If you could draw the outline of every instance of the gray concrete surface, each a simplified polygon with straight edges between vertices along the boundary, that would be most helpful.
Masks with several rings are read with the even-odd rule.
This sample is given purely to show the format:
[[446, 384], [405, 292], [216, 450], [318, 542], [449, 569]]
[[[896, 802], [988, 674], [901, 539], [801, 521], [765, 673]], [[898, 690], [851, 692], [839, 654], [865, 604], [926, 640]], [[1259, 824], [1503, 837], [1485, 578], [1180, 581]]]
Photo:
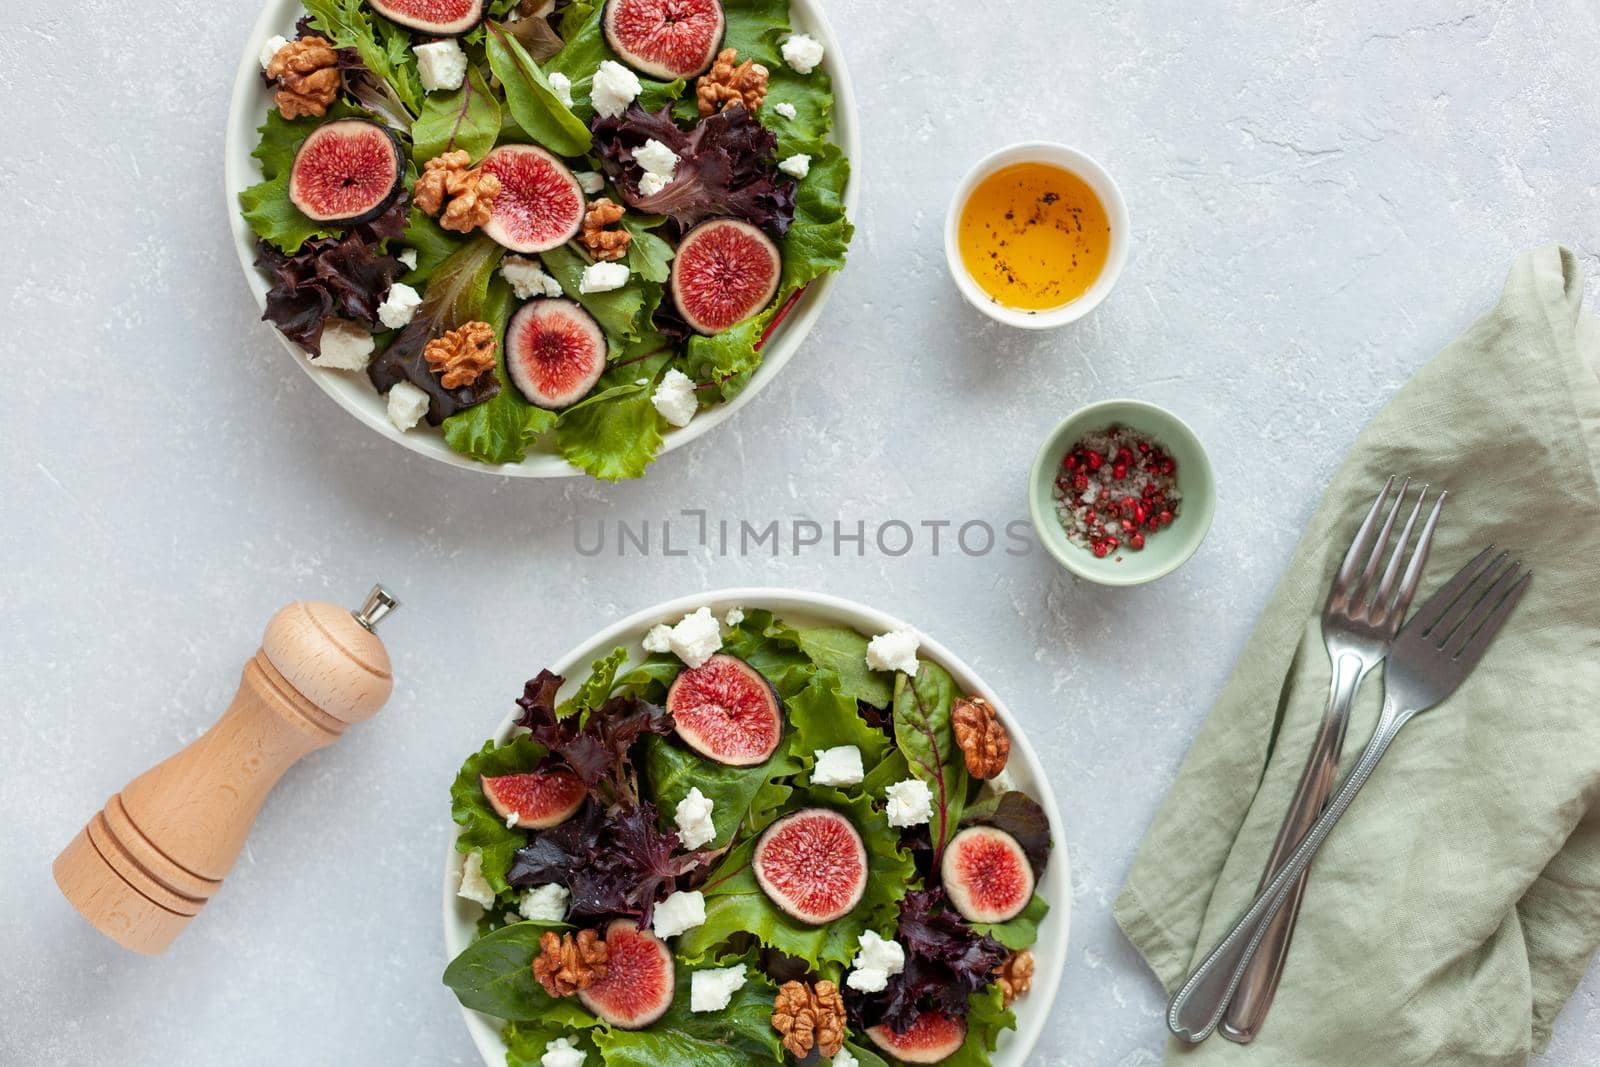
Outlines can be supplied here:
[[[1147, 821], [1341, 453], [1388, 394], [1492, 299], [1515, 252], [1550, 239], [1571, 243], [1600, 275], [1600, 18], [1590, 1], [1133, 5], [1103, 1], [830, 5], [862, 100], [861, 225], [845, 287], [789, 370], [733, 423], [659, 463], [642, 484], [523, 483], [447, 470], [369, 434], [310, 383], [260, 322], [235, 264], [218, 188], [229, 79], [255, 13], [251, 6], [178, 0], [153, 18], [101, 0], [70, 0], [13, 17], [0, 44], [8, 257], [0, 279], [7, 406], [0, 428], [0, 672], [8, 706], [0, 722], [0, 1063], [475, 1063], [441, 971], [437, 882], [449, 776], [541, 664], [618, 615], [683, 592], [740, 584], [782, 584], [850, 595], [900, 615], [952, 645], [1009, 697], [1056, 776], [1074, 869], [1073, 949], [1041, 1065], [1153, 1064], [1162, 1048], [1161, 995], [1111, 922], [1107, 909]], [[113, 789], [210, 723], [272, 610], [296, 596], [355, 601], [380, 576], [406, 601], [386, 630], [400, 682], [383, 716], [295, 769], [268, 805], [227, 888], [165, 959], [134, 959], [90, 931], [53, 890], [49, 860]], [[1208, 442], [1222, 489], [1213, 535], [1183, 571], [1151, 587], [1119, 592], [1074, 583], [1043, 555], [970, 557], [924, 540], [907, 556], [579, 557], [573, 523], [661, 521], [691, 507], [728, 520], [1004, 521], [1024, 517], [1023, 477], [1038, 440], [1077, 404], [1119, 394], [1173, 406]], [[1100, 157], [1126, 189], [1136, 240], [1121, 286], [1087, 322], [1044, 337], [1007, 332], [962, 306], [944, 272], [939, 229], [949, 189], [974, 158], [1008, 141], [1064, 139]], [[1600, 980], [1593, 972], [1562, 1017], [1547, 1064], [1600, 1061]]]

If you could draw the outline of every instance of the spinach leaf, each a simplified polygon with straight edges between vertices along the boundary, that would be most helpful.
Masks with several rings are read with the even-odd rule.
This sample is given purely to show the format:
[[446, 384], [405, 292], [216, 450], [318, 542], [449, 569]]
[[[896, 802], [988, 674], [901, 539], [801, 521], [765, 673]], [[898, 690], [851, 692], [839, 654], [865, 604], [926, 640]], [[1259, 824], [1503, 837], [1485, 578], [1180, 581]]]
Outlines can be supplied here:
[[599, 1020], [582, 1008], [576, 997], [558, 999], [550, 997], [538, 983], [532, 971], [532, 961], [539, 953], [539, 939], [545, 931], [566, 929], [563, 925], [523, 920], [496, 930], [471, 944], [447, 966], [442, 979], [466, 1008], [513, 1021], [534, 1021], [553, 1026], [584, 1028], [595, 1027]]
[[712, 819], [717, 836], [706, 848], [719, 849], [729, 845], [745, 820], [754, 800], [763, 787], [794, 774], [799, 770], [799, 764], [790, 753], [788, 744], [782, 744], [766, 762], [753, 767], [735, 767], [716, 764], [661, 737], [651, 736], [647, 741], [644, 772], [653, 800], [663, 819], [670, 823], [678, 803], [695, 787], [713, 802]]
[[972, 924], [972, 928], [979, 933], [993, 937], [1006, 947], [1015, 951], [1030, 947], [1037, 940], [1039, 924], [1043, 921], [1049, 910], [1049, 904], [1036, 893], [1022, 913], [1005, 923]]
[[485, 44], [491, 69], [502, 85], [508, 109], [523, 132], [533, 140], [559, 155], [570, 157], [584, 156], [590, 148], [589, 128], [555, 94], [544, 72], [515, 37], [506, 33], [496, 24], [488, 23]]
[[942, 667], [927, 661], [920, 661], [915, 679], [901, 673], [896, 675], [893, 711], [896, 743], [906, 758], [912, 774], [927, 783], [933, 795], [934, 809], [930, 829], [936, 864], [959, 822], [967, 791], [968, 779], [963, 756], [955, 742], [950, 716], [955, 690], [954, 682]]

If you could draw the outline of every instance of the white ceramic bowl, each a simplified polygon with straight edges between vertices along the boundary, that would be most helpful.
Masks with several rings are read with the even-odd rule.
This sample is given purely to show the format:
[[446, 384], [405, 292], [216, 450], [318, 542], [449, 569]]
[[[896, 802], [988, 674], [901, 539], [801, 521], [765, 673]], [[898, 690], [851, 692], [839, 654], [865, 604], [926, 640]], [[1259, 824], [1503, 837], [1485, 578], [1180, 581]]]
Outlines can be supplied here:
[[[255, 265], [255, 237], [239, 213], [238, 193], [261, 180], [257, 163], [251, 156], [272, 97], [260, 77], [259, 54], [267, 38], [275, 34], [289, 35], [303, 10], [299, 0], [267, 0], [245, 47], [235, 77], [227, 123], [224, 166], [226, 214], [233, 229], [235, 248], [249, 287], [263, 310], [269, 283]], [[313, 367], [300, 347], [277, 334], [286, 350], [325, 392], [369, 428], [415, 452], [459, 468], [518, 477], [551, 478], [585, 474], [555, 453], [530, 453], [521, 464], [487, 465], [464, 457], [447, 446], [440, 431], [425, 424], [402, 434], [388, 419], [384, 400], [365, 375]], [[688, 443], [727, 420], [748, 403], [777, 375], [803, 342], [833, 290], [838, 275], [826, 274], [814, 281], [763, 349], [763, 361], [744, 390], [730, 401], [700, 413], [687, 427], [666, 430], [661, 455]], [[825, 45], [823, 68], [831, 76], [835, 100], [833, 138], [852, 163], [853, 173], [844, 193], [845, 209], [853, 221], [857, 214], [861, 153], [856, 103], [840, 45], [817, 0], [791, 0], [791, 21], [796, 31], [809, 33]]]
[[[1013, 740], [1007, 771], [1019, 788], [1040, 803], [1049, 819], [1054, 846], [1046, 873], [1036, 889], [1051, 906], [1033, 947], [1037, 966], [1031, 991], [1014, 1005], [1018, 1028], [1003, 1033], [992, 1059], [993, 1067], [1022, 1067], [1040, 1037], [1059, 985], [1066, 958], [1071, 908], [1069, 863], [1061, 817], [1047, 777], [1027, 739], [996, 692], [941, 644], [924, 634], [919, 655], [946, 668], [962, 692], [983, 697], [994, 707]], [[794, 624], [841, 624], [872, 635], [905, 625], [889, 615], [842, 598], [797, 590], [770, 588], [736, 588], [683, 597], [645, 609], [597, 633], [548, 666], [568, 680], [562, 696], [575, 689], [591, 662], [619, 645], [629, 650], [631, 664], [644, 659], [640, 638], [655, 623], [675, 620], [703, 605], [719, 618], [730, 608], [763, 608]], [[474, 940], [480, 908], [457, 897], [462, 857], [455, 849], [452, 831], [444, 862], [442, 891], [446, 962], [454, 958]], [[500, 1036], [501, 1021], [463, 1008], [466, 1026], [487, 1067], [503, 1067], [507, 1049]], [[508, 713], [492, 736], [504, 742], [516, 716]], [[462, 757], [481, 743], [475, 733], [462, 738]], [[530, 673], [545, 663], [529, 664]], [[508, 686], [522, 680], [508, 677]]]
[[[960, 293], [969, 304], [998, 322], [1022, 328], [1039, 330], [1060, 327], [1086, 316], [1108, 296], [1124, 267], [1129, 245], [1129, 216], [1124, 196], [1108, 172], [1094, 158], [1066, 145], [1049, 142], [1024, 142], [1001, 149], [981, 159], [958, 184], [945, 217], [944, 246], [948, 269]], [[1029, 162], [1053, 165], [1076, 174], [1090, 186], [1105, 208], [1111, 233], [1106, 263], [1097, 280], [1081, 295], [1061, 307], [1040, 311], [1019, 310], [999, 304], [980, 288], [962, 262], [959, 246], [959, 222], [968, 197], [982, 180], [1003, 167]]]

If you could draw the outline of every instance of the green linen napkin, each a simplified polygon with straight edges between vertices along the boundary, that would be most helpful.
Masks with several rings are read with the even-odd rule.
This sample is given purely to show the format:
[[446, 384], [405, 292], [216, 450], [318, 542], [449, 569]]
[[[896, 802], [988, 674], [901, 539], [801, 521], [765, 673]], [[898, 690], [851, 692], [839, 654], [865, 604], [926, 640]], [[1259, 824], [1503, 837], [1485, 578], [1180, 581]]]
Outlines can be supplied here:
[[[1581, 309], [1583, 282], [1573, 253], [1551, 245], [1518, 258], [1497, 305], [1421, 370], [1365, 429], [1337, 474], [1150, 828], [1113, 910], [1118, 922], [1170, 992], [1248, 906], [1321, 718], [1331, 674], [1317, 620], [1334, 570], [1386, 475], [1398, 471], [1451, 490], [1419, 596], [1427, 595], [1486, 543], [1516, 550], [1537, 573], [1527, 595], [1479, 667], [1452, 699], [1407, 726], [1315, 862], [1284, 976], [1262, 1033], [1246, 1047], [1214, 1037], [1193, 1050], [1173, 1040], [1168, 1060], [1283, 1065], [1514, 1064], [1541, 1050], [1600, 937], [1600, 640], [1600, 323]], [[1382, 688], [1376, 673], [1361, 691], [1344, 747], [1344, 770], [1354, 763], [1377, 721]]]

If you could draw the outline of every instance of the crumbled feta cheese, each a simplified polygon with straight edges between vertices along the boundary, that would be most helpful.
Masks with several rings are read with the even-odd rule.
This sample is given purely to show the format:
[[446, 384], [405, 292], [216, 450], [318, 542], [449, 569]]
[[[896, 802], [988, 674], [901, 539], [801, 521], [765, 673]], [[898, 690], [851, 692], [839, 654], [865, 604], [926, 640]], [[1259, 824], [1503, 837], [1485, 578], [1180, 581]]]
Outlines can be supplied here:
[[658, 938], [672, 937], [703, 924], [706, 920], [704, 893], [699, 891], [679, 892], [673, 893], [655, 906], [652, 921], [652, 930]]
[[669, 184], [671, 179], [652, 172], [646, 172], [640, 177], [638, 185], [641, 197], [649, 197], [657, 195]]
[[320, 354], [309, 356], [310, 360], [315, 366], [343, 370], [361, 371], [366, 368], [376, 344], [370, 332], [359, 324], [345, 320], [329, 318], [325, 323], [320, 336]]
[[858, 945], [858, 951], [851, 964], [852, 969], [845, 982], [848, 986], [861, 992], [880, 992], [887, 987], [888, 978], [901, 973], [905, 966], [905, 951], [898, 942], [884, 939], [869, 929], [861, 935]]
[[603, 191], [605, 181], [604, 176], [598, 172], [592, 171], [581, 171], [575, 173], [575, 177], [578, 181], [582, 190], [587, 194], [594, 194]]
[[670, 635], [672, 627], [666, 624], [657, 624], [648, 631], [641, 642], [645, 651], [653, 653], [665, 653], [671, 651]]
[[573, 99], [571, 94], [572, 84], [568, 76], [560, 72], [551, 72], [548, 76], [548, 80], [555, 95], [562, 104], [570, 108], [573, 104]]
[[675, 368], [669, 370], [663, 377], [652, 397], [652, 402], [658, 412], [672, 425], [681, 428], [690, 422], [699, 409], [693, 380]]
[[402, 282], [394, 282], [377, 310], [379, 319], [386, 328], [397, 329], [410, 323], [422, 302], [421, 295], [412, 287]]
[[691, 668], [697, 668], [722, 647], [721, 636], [717, 621], [706, 607], [702, 607], [687, 615], [669, 631], [670, 649]]
[[557, 297], [564, 295], [560, 283], [546, 272], [537, 260], [515, 255], [508, 255], [502, 259], [500, 273], [510, 285], [517, 299], [525, 300], [540, 296]]
[[793, 34], [784, 41], [781, 49], [782, 57], [791, 68], [802, 74], [810, 74], [824, 57], [824, 46], [814, 38], [806, 34]]
[[441, 40], [413, 46], [420, 82], [425, 91], [456, 90], [462, 86], [468, 67], [467, 56], [453, 37]]
[[797, 153], [779, 162], [778, 169], [798, 179], [803, 179], [808, 175], [812, 156], [802, 153]]
[[745, 618], [745, 614], [740, 607], [733, 607], [725, 615], [723, 620], [726, 625], [731, 627], [739, 625]]
[[576, 1047], [567, 1037], [560, 1037], [549, 1042], [545, 1045], [546, 1050], [540, 1059], [541, 1067], [582, 1067], [586, 1061], [586, 1053]]
[[566, 917], [570, 901], [570, 892], [559, 884], [551, 883], [533, 887], [524, 895], [518, 906], [519, 911], [525, 919], [555, 922], [563, 921]]
[[259, 54], [260, 67], [265, 70], [280, 50], [290, 42], [282, 35], [274, 35], [265, 42]]
[[914, 677], [918, 667], [916, 656], [920, 643], [917, 633], [909, 629], [898, 629], [874, 637], [870, 640], [866, 653], [866, 662], [869, 669], [887, 671], [900, 671]]
[[932, 795], [927, 785], [919, 779], [912, 778], [895, 783], [887, 788], [885, 794], [887, 799], [886, 814], [890, 826], [901, 828], [928, 823], [932, 814]]
[[641, 93], [642, 87], [637, 77], [631, 70], [612, 60], [607, 60], [600, 63], [591, 83], [591, 101], [597, 112], [604, 117], [617, 117]]
[[773, 105], [773, 109], [776, 114], [786, 119], [794, 120], [797, 116], [797, 111], [794, 105], [788, 102], [778, 102]]
[[691, 987], [690, 1010], [697, 1013], [723, 1010], [728, 1006], [734, 993], [746, 984], [746, 965], [739, 964], [732, 967], [697, 970], [691, 973]]
[[513, 811], [506, 816], [505, 824], [508, 829], [516, 829], [520, 819], [519, 813]]
[[478, 904], [486, 909], [494, 905], [496, 894], [484, 877], [482, 871], [482, 853], [474, 849], [466, 855], [462, 868], [458, 896]]
[[864, 768], [861, 752], [857, 746], [846, 745], [815, 751], [815, 762], [810, 779], [813, 785], [844, 786], [860, 784], [864, 777]]
[[859, 1061], [848, 1048], [842, 1048], [830, 1062], [830, 1067], [860, 1067]]
[[678, 829], [680, 841], [685, 849], [693, 850], [710, 843], [717, 836], [712, 817], [715, 802], [706, 796], [696, 787], [692, 787], [687, 795], [675, 806], [675, 823]]
[[627, 283], [629, 276], [629, 271], [626, 265], [620, 262], [594, 262], [585, 267], [580, 278], [579, 291], [584, 294], [607, 292], [619, 289]]
[[417, 269], [418, 261], [418, 251], [414, 248], [406, 248], [396, 253], [395, 258], [409, 271], [413, 271]]
[[409, 382], [397, 382], [390, 390], [387, 396], [387, 415], [399, 431], [405, 432], [416, 426], [429, 409], [430, 399], [427, 393]]
[[679, 158], [668, 146], [658, 140], [652, 138], [647, 140], [643, 146], [633, 150], [633, 160], [648, 173], [659, 175], [669, 181], [674, 177]]

